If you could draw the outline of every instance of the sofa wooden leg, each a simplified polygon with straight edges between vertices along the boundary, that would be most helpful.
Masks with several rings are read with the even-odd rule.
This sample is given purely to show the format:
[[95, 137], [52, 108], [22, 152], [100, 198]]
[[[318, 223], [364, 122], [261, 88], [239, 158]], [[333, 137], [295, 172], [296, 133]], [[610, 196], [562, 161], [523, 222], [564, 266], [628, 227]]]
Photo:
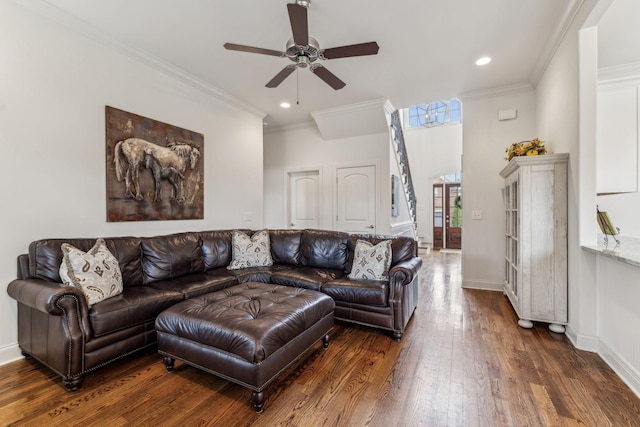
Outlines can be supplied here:
[[63, 379], [63, 384], [67, 391], [71, 392], [79, 390], [81, 387], [85, 377], [84, 378], [84, 375], [81, 376], [69, 379]]
[[23, 351], [21, 353], [23, 357], [27, 360], [29, 360], [33, 359], [33, 356]]
[[328, 348], [329, 342], [330, 337], [329, 334], [326, 334], [323, 338], [322, 340], [323, 344], [323, 348], [326, 349]]
[[175, 359], [171, 357], [167, 356], [164, 356], [163, 359], [164, 364], [168, 372], [172, 372], [174, 369]]
[[393, 331], [393, 339], [396, 341], [401, 341], [402, 337], [403, 337], [403, 332], [401, 331]]
[[258, 392], [253, 390], [252, 395], [252, 400], [253, 406], [255, 410], [257, 413], [261, 413], [263, 410], [263, 408], [265, 396], [263, 391]]

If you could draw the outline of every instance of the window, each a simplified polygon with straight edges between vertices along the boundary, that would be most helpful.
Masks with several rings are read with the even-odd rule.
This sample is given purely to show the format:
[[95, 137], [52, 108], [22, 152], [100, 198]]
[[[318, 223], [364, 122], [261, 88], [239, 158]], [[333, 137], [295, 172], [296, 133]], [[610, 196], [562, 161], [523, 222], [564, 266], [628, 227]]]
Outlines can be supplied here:
[[408, 108], [408, 127], [429, 127], [438, 126], [447, 123], [457, 123], [461, 122], [461, 102], [457, 99], [450, 99], [452, 100], [434, 102], [427, 104], [420, 104], [412, 106]]

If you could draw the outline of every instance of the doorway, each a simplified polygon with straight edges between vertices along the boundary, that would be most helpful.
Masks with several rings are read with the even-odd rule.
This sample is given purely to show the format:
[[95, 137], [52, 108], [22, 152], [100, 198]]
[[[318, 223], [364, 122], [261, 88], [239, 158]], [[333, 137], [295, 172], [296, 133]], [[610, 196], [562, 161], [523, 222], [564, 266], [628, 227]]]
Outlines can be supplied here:
[[434, 180], [432, 193], [433, 219], [433, 243], [434, 249], [461, 249], [462, 231], [462, 199], [461, 173], [453, 173], [438, 178]]

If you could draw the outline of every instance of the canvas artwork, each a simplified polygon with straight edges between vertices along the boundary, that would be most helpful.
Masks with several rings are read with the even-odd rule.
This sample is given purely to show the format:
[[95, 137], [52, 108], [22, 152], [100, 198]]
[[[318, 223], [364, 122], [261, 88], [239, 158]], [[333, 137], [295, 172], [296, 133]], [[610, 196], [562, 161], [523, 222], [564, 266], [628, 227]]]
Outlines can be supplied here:
[[106, 184], [107, 222], [163, 220], [204, 219], [204, 195], [203, 163], [204, 135], [111, 107], [106, 106]]

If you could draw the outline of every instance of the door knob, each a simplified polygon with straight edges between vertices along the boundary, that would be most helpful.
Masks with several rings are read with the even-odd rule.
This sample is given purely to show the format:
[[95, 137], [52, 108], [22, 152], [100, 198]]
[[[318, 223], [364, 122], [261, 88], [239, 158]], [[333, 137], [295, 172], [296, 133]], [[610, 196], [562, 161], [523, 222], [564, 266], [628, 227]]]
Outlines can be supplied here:
[[365, 228], [374, 229], [375, 228], [374, 225], [370, 225]]
[[296, 225], [294, 223], [290, 223], [291, 228], [292, 227]]

